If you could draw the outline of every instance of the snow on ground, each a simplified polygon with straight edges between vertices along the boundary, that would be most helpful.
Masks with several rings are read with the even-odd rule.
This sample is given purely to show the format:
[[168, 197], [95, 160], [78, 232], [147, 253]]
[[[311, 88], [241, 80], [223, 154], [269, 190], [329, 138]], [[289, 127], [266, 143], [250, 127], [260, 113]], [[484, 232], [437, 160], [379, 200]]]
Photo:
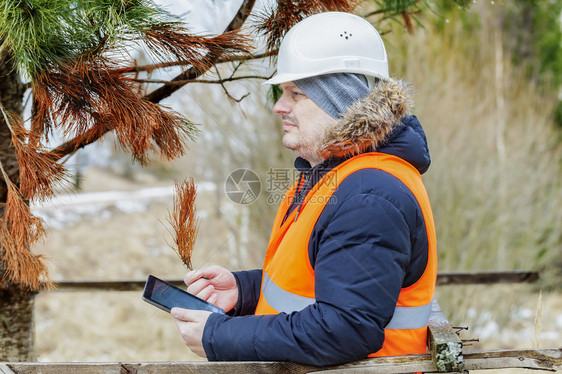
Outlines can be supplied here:
[[537, 309], [529, 308], [533, 303], [532, 296], [527, 301], [529, 305], [514, 305], [506, 321], [498, 322], [495, 310], [486, 311], [476, 308], [468, 309], [467, 316], [478, 323], [472, 323], [471, 332], [466, 334], [479, 338], [480, 343], [476, 345], [476, 350], [489, 349], [505, 349], [513, 347], [557, 347], [562, 339], [562, 314], [558, 313], [560, 297], [554, 294], [546, 294], [540, 302], [541, 306]]
[[[58, 195], [46, 202], [35, 202], [31, 204], [32, 213], [42, 219], [49, 228], [59, 229], [76, 224], [87, 218], [109, 219], [115, 211], [131, 214], [145, 212], [152, 202], [162, 202], [172, 207], [172, 200], [174, 193], [174, 185], [169, 186], [145, 188], [132, 191], [108, 191]], [[216, 184], [209, 182], [197, 183], [197, 192], [214, 191], [216, 188]], [[198, 216], [203, 217], [207, 214], [203, 211], [198, 211]]]

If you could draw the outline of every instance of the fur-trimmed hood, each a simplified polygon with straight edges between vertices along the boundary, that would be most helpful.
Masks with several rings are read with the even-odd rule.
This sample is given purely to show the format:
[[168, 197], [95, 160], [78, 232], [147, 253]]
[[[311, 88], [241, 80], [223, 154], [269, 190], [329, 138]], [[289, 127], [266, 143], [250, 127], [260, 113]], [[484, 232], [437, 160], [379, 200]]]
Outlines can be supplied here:
[[370, 93], [364, 98], [354, 103], [343, 117], [336, 122], [327, 132], [319, 150], [320, 155], [325, 158], [334, 157], [347, 157], [371, 150], [375, 150], [387, 141], [389, 136], [395, 128], [399, 126], [413, 104], [412, 99], [411, 87], [403, 81], [397, 80], [384, 81], [380, 79]]
[[423, 173], [428, 168], [430, 161], [426, 138], [422, 128], [416, 117], [408, 114], [413, 105], [411, 86], [402, 80], [393, 80], [387, 81], [379, 80], [375, 85], [369, 95], [353, 104], [348, 110], [346, 114], [327, 130], [324, 138], [319, 148], [319, 154], [324, 158], [347, 158], [364, 152], [379, 151], [395, 155], [404, 159], [414, 165]]

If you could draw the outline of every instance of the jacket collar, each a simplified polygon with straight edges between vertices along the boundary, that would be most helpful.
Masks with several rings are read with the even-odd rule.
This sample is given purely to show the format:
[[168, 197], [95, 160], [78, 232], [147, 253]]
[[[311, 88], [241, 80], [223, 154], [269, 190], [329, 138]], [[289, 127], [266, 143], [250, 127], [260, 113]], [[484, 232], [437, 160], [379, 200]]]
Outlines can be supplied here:
[[[429, 166], [430, 161], [426, 138], [419, 122], [415, 116], [408, 115], [409, 110], [413, 107], [412, 94], [412, 89], [410, 85], [400, 80], [393, 80], [387, 81], [379, 80], [369, 94], [363, 99], [356, 102], [349, 108], [347, 113], [328, 130], [319, 148], [319, 153], [326, 161], [320, 164], [323, 168], [335, 166], [334, 161], [339, 162], [358, 154], [375, 151], [395, 155], [407, 161], [413, 165], [422, 173], [426, 171]], [[295, 167], [300, 170], [306, 166], [307, 160], [295, 161]]]

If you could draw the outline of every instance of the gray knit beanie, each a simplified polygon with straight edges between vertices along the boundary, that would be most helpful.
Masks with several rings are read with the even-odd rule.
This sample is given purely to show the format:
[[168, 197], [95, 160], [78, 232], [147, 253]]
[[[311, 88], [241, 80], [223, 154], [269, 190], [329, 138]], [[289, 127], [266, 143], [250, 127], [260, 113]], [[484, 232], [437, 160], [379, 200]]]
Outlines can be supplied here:
[[363, 74], [345, 73], [335, 73], [300, 79], [293, 82], [303, 93], [328, 114], [335, 119], [341, 118], [347, 111], [350, 105], [368, 95], [370, 91], [366, 78]]

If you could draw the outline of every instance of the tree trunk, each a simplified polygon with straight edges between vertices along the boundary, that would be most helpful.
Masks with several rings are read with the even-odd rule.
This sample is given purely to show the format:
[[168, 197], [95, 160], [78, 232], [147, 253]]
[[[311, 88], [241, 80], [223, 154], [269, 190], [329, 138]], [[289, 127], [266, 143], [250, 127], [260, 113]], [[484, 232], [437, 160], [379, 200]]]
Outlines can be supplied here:
[[34, 303], [34, 294], [24, 289], [13, 286], [6, 289], [0, 289], [0, 361], [35, 361], [35, 355], [33, 309]]
[[[0, 104], [6, 111], [10, 111], [21, 115], [23, 111], [23, 107], [22, 103], [24, 90], [24, 86], [21, 81], [19, 75], [10, 64], [0, 62]], [[10, 131], [5, 122], [4, 116], [0, 114], [0, 160], [4, 169], [12, 181], [18, 182], [19, 169], [16, 158], [14, 149], [11, 143]], [[2, 177], [0, 179], [0, 203], [5, 203], [7, 190]], [[4, 214], [1, 210], [0, 214]]]
[[[15, 285], [8, 284], [3, 281], [3, 268], [0, 262], [0, 361], [30, 361], [35, 359], [34, 340], [33, 307], [34, 294]], [[23, 110], [22, 103], [24, 88], [19, 76], [10, 63], [0, 62], [0, 104], [5, 110], [14, 112], [21, 115]], [[0, 115], [0, 160], [4, 169], [12, 181], [18, 182], [19, 169], [13, 146], [11, 145], [10, 131], [5, 122], [4, 116]], [[6, 202], [7, 190], [4, 180], [0, 177], [0, 206]], [[4, 214], [3, 207], [0, 211], [0, 215]], [[0, 247], [0, 256], [2, 252]]]

